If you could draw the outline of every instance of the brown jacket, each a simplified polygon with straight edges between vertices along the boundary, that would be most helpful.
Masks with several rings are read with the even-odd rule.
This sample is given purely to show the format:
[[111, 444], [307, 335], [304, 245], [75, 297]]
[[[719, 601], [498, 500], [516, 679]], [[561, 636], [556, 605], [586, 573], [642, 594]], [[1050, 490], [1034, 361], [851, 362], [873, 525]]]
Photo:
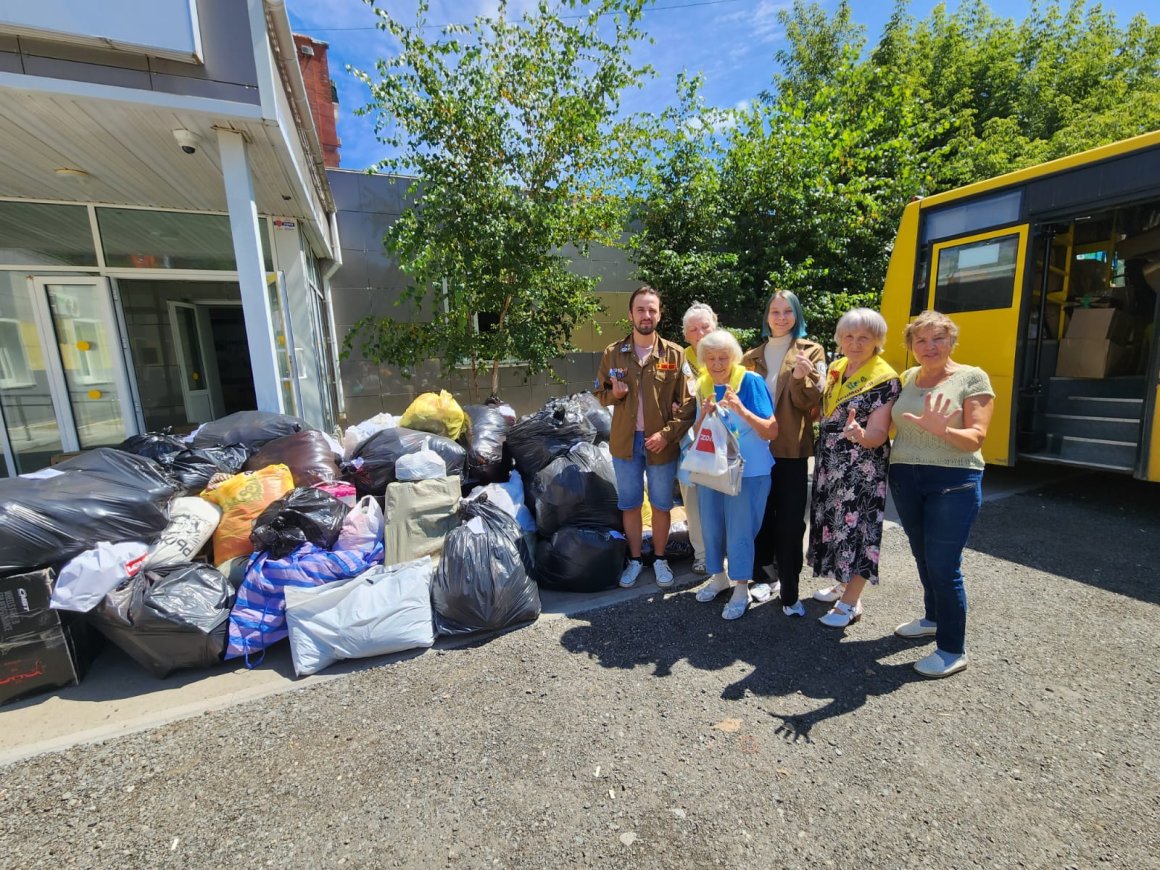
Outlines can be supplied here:
[[[631, 334], [624, 339], [610, 344], [603, 352], [594, 393], [602, 404], [613, 407], [610, 446], [612, 457], [631, 460], [635, 430], [638, 396], [643, 390], [644, 434], [646, 438], [658, 432], [663, 434], [668, 447], [658, 453], [647, 452], [648, 464], [661, 464], [676, 460], [679, 454], [679, 439], [692, 424], [695, 414], [695, 403], [689, 393], [683, 368], [685, 360], [682, 347], [657, 336], [652, 352], [642, 366], [636, 355]], [[610, 373], [616, 369], [628, 387], [628, 394], [619, 400], [613, 397]], [[672, 412], [674, 403], [681, 408], [677, 413]]]
[[[778, 424], [778, 436], [769, 443], [774, 458], [804, 458], [813, 455], [813, 412], [820, 406], [823, 374], [826, 362], [823, 347], [806, 339], [796, 339], [790, 345], [783, 360], [777, 381], [777, 395], [773, 396], [775, 413]], [[767, 341], [743, 355], [741, 365], [765, 378], [769, 375], [765, 359]], [[802, 379], [796, 379], [791, 375], [798, 352], [805, 352], [814, 364], [814, 369]], [[819, 363], [823, 371], [818, 371]]]

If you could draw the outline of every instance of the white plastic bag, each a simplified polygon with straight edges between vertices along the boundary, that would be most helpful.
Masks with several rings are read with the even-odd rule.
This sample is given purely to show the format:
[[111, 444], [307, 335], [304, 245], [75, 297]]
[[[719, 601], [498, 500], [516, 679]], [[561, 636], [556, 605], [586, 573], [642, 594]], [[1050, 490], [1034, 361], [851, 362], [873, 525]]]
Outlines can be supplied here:
[[338, 551], [351, 551], [364, 552], [373, 549], [375, 545], [383, 540], [385, 522], [383, 513], [377, 499], [371, 496], [362, 498], [348, 513], [345, 519], [334, 549]]
[[428, 438], [424, 443], [424, 447], [419, 451], [399, 457], [396, 463], [396, 479], [402, 481], [414, 481], [448, 477], [446, 462], [440, 455], [430, 448], [430, 442]]
[[522, 480], [518, 471], [512, 471], [508, 483], [494, 483], [474, 488], [467, 497], [468, 500], [473, 500], [485, 495], [489, 501], [506, 512], [516, 520], [522, 531], [535, 533], [537, 529], [534, 517], [526, 505]]
[[680, 468], [686, 472], [717, 476], [724, 475], [728, 470], [728, 444], [729, 434], [716, 412], [707, 415], [695, 437], [694, 442], [681, 462]]
[[219, 507], [198, 496], [175, 498], [170, 506], [170, 521], [157, 542], [149, 549], [144, 566], [145, 569], [161, 568], [172, 565], [191, 562], [206, 544], [219, 524], [222, 513]]
[[71, 560], [60, 570], [51, 597], [50, 606], [55, 609], [87, 612], [93, 609], [107, 594], [138, 573], [142, 568], [148, 548], [144, 543], [136, 542], [115, 543], [101, 542], [94, 548], [83, 552]]
[[428, 555], [417, 560], [389, 567], [378, 566], [352, 579], [310, 588], [286, 586], [286, 617], [295, 672], [300, 676], [313, 674], [341, 659], [361, 658], [433, 646], [434, 631], [431, 601], [432, 561]]
[[379, 431], [398, 427], [398, 418], [390, 414], [380, 413], [374, 417], [346, 429], [343, 434], [342, 454], [345, 459], [351, 459], [356, 451], [366, 440]]

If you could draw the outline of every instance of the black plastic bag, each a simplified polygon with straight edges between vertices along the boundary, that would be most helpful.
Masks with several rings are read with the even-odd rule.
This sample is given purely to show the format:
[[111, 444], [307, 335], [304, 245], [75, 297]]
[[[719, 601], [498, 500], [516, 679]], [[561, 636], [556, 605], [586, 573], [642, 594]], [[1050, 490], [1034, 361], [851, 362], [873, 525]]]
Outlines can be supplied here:
[[463, 476], [466, 462], [466, 450], [453, 440], [429, 433], [397, 427], [378, 431], [356, 449], [344, 477], [355, 486], [360, 498], [369, 495], [383, 497], [388, 484], [396, 480], [395, 466], [400, 457], [417, 452], [429, 441], [431, 449], [442, 457], [447, 467], [447, 476]]
[[500, 410], [495, 407], [482, 405], [468, 405], [463, 408], [470, 421], [469, 427], [460, 437], [460, 442], [467, 448], [467, 478], [474, 483], [483, 484], [508, 481], [512, 461], [505, 448], [506, 439], [512, 425]]
[[566, 453], [577, 443], [594, 443], [596, 432], [580, 405], [566, 400], [552, 400], [543, 409], [518, 421], [508, 433], [506, 443], [519, 470], [527, 478], [531, 478], [549, 464], [555, 457]]
[[541, 538], [537, 544], [535, 558], [536, 581], [544, 588], [575, 592], [595, 592], [615, 587], [628, 554], [626, 538], [613, 532], [564, 526], [549, 538]]
[[160, 462], [166, 474], [175, 480], [185, 493], [200, 493], [206, 487], [213, 476], [222, 473], [230, 475], [236, 474], [242, 470], [249, 456], [249, 450], [240, 444], [190, 449], [162, 458]]
[[200, 448], [243, 443], [251, 452], [272, 440], [301, 431], [306, 431], [314, 428], [301, 418], [272, 412], [256, 411], [240, 411], [204, 425], [195, 434], [191, 447]]
[[555, 459], [532, 479], [530, 488], [538, 531], [545, 536], [555, 533], [560, 527], [568, 525], [605, 530], [623, 531], [623, 516], [618, 506], [616, 479], [610, 455], [595, 445], [581, 442], [566, 454]]
[[283, 464], [289, 467], [296, 487], [309, 487], [317, 484], [336, 480], [340, 475], [333, 448], [323, 433], [315, 429], [283, 436], [267, 443], [251, 455], [245, 465], [245, 470], [255, 471], [276, 464]]
[[165, 457], [187, 450], [187, 444], [180, 438], [171, 434], [170, 428], [163, 431], [132, 436], [121, 443], [117, 449], [157, 461], [164, 461]]
[[35, 568], [66, 562], [101, 541], [154, 543], [168, 523], [167, 507], [176, 489], [154, 461], [112, 448], [98, 448], [67, 460], [47, 471], [59, 473], [49, 477], [0, 479], [0, 575], [26, 572]]
[[106, 596], [88, 616], [90, 623], [155, 677], [162, 678], [180, 668], [210, 667], [220, 662], [227, 644], [228, 620], [235, 596], [227, 579], [213, 567], [200, 563], [186, 563], [141, 573]]
[[541, 607], [538, 589], [532, 577], [531, 557], [516, 521], [501, 509], [481, 498], [462, 503], [459, 512], [462, 524], [451, 530], [445, 539], [442, 558], [435, 572], [432, 585], [432, 600], [436, 630], [441, 635], [458, 635], [501, 629], [538, 619]]
[[610, 442], [612, 416], [610, 408], [601, 404], [594, 394], [587, 392], [581, 392], [571, 395], [568, 401], [583, 409], [585, 416], [595, 429], [595, 444]]
[[273, 559], [282, 559], [307, 542], [328, 550], [333, 548], [350, 507], [323, 490], [310, 487], [300, 487], [268, 505], [254, 521], [250, 539], [256, 552], [267, 551]]

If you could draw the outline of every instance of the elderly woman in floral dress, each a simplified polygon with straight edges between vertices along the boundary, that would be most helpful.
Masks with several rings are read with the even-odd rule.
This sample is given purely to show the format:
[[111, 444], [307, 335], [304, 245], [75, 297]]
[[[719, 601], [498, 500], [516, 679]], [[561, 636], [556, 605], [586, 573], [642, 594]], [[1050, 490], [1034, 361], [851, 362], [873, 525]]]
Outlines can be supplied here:
[[877, 584], [879, 555], [886, 500], [891, 410], [901, 390], [898, 375], [880, 356], [886, 336], [886, 323], [878, 312], [858, 307], [841, 316], [834, 334], [842, 356], [830, 364], [825, 380], [812, 495], [809, 560], [815, 575], [833, 578], [834, 585], [814, 592], [815, 600], [834, 603], [832, 609], [819, 620], [825, 625], [841, 629], [860, 618], [862, 611], [860, 597], [866, 582]]

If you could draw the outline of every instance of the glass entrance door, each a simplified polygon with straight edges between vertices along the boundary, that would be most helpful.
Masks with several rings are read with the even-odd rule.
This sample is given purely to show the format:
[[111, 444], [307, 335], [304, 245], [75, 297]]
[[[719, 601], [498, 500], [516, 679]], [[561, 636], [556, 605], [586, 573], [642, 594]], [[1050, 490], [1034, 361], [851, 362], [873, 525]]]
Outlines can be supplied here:
[[55, 347], [57, 353], [49, 358], [50, 368], [56, 370], [54, 397], [58, 416], [65, 434], [66, 448], [81, 450], [118, 444], [135, 430], [129, 389], [110, 290], [104, 278], [35, 278], [34, 282], [46, 344]]

